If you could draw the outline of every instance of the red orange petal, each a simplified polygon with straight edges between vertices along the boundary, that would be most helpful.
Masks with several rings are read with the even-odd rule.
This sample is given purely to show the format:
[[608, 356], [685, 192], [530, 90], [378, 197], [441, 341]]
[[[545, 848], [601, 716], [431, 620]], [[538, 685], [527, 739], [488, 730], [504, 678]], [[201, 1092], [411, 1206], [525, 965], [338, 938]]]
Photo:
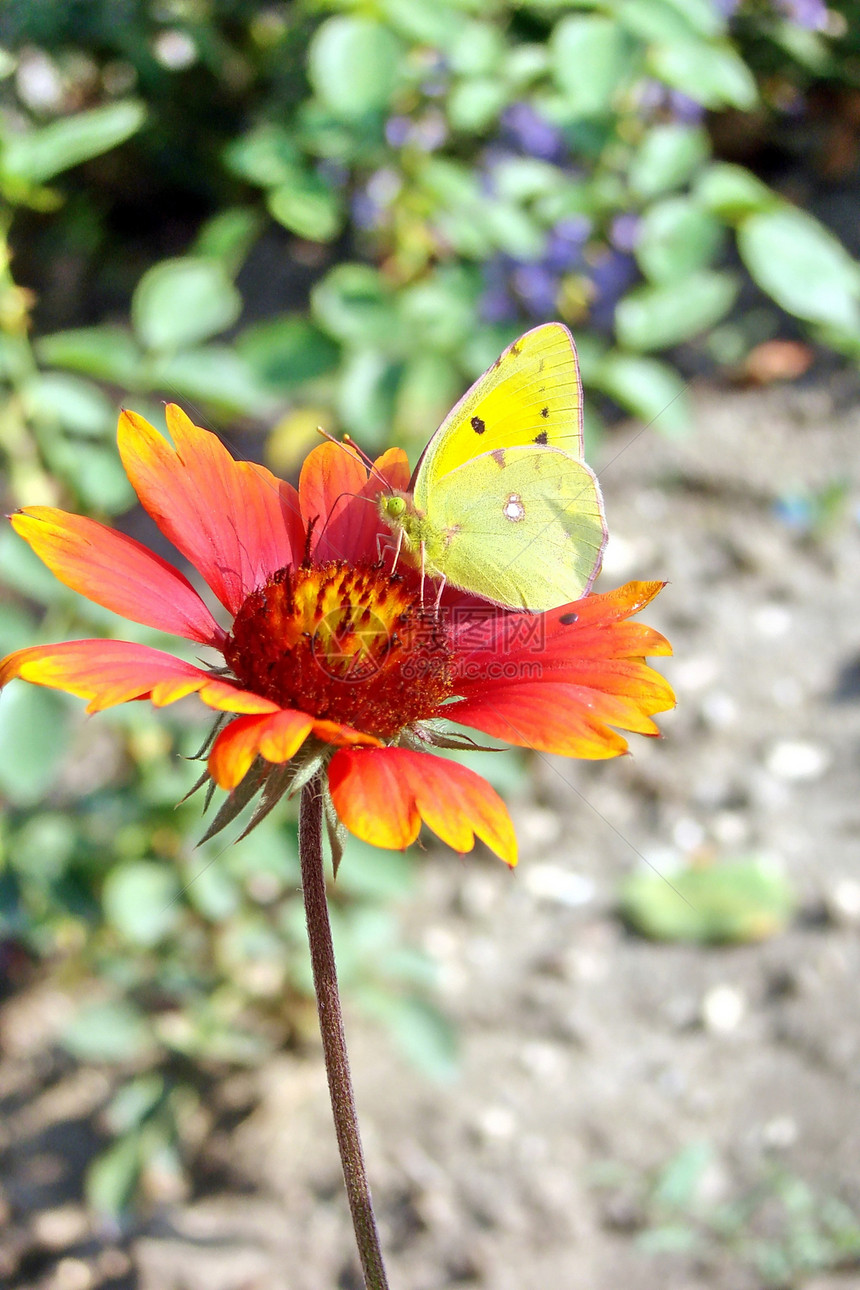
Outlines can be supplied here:
[[88, 712], [95, 712], [131, 700], [149, 698], [159, 707], [196, 692], [205, 703], [218, 710], [267, 712], [277, 709], [271, 702], [211, 676], [205, 671], [159, 650], [129, 642], [106, 640], [81, 640], [58, 644], [30, 647], [15, 652], [0, 661], [0, 688], [15, 677], [69, 693], [88, 700]]
[[612, 725], [647, 735], [659, 733], [649, 715], [673, 707], [674, 695], [666, 680], [639, 660], [624, 664], [610, 663], [595, 668], [589, 683], [576, 683], [566, 680], [518, 681], [504, 682], [471, 692], [464, 700], [447, 705], [444, 713], [453, 721], [519, 746], [586, 759], [613, 757], [627, 750], [627, 741], [608, 726]]
[[303, 463], [299, 481], [299, 494], [302, 516], [307, 527], [313, 526], [311, 542], [312, 557], [317, 563], [351, 558], [353, 550], [352, 535], [357, 522], [360, 527], [364, 519], [363, 511], [376, 512], [371, 502], [357, 501], [367, 481], [367, 470], [355, 451], [345, 444], [327, 441], [312, 450]]
[[212, 748], [208, 762], [209, 773], [221, 788], [233, 789], [240, 783], [257, 757], [261, 756], [273, 763], [282, 763], [290, 760], [304, 742], [314, 725], [313, 718], [299, 711], [282, 709], [267, 715], [240, 716], [220, 732]]
[[476, 836], [512, 867], [517, 861], [516, 839], [508, 812], [500, 797], [481, 777], [454, 761], [397, 747], [362, 750], [342, 750], [335, 754], [329, 766], [329, 784], [335, 809], [347, 829], [365, 841], [384, 848], [403, 849], [417, 838], [422, 820], [447, 844], [459, 852], [471, 851]]
[[124, 410], [119, 423], [119, 446], [125, 469], [144, 507], [173, 544], [191, 561], [226, 608], [235, 613], [249, 592], [262, 585], [277, 569], [300, 562], [304, 552], [304, 533], [295, 489], [259, 465], [235, 460], [216, 436], [194, 425], [176, 404], [167, 406], [167, 419], [174, 448], [139, 415]]
[[30, 507], [10, 517], [12, 526], [63, 583], [98, 604], [131, 620], [202, 643], [220, 646], [226, 635], [188, 580], [172, 566], [138, 542], [91, 519], [72, 515], [51, 507]]

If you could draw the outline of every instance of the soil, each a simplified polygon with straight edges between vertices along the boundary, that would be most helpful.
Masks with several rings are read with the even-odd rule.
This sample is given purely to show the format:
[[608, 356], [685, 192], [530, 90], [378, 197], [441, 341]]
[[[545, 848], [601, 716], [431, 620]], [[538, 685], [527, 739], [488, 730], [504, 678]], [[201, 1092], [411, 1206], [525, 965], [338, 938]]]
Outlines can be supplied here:
[[[678, 709], [660, 718], [662, 740], [633, 739], [632, 757], [590, 765], [534, 755], [532, 776], [512, 806], [522, 845], [521, 867], [512, 875], [485, 853], [464, 858], [431, 847], [415, 899], [403, 912], [410, 933], [441, 965], [437, 1001], [460, 1032], [461, 1057], [456, 1079], [434, 1084], [399, 1057], [385, 1034], [353, 1010], [347, 1015], [353, 1072], [391, 1285], [398, 1290], [480, 1287], [484, 1290], [745, 1290], [776, 1283], [831, 1290], [860, 1287], [856, 1246], [839, 1252], [808, 1234], [819, 1208], [839, 1201], [860, 1215], [860, 894], [858, 760], [860, 749], [860, 468], [857, 449], [860, 412], [843, 408], [853, 391], [794, 386], [752, 390], [699, 389], [696, 434], [676, 443], [629, 427], [602, 444], [604, 489], [613, 536], [602, 585], [661, 576], [670, 583], [645, 617], [673, 640], [676, 658], [662, 664], [677, 690]], [[80, 1205], [81, 1172], [100, 1143], [95, 1114], [106, 1098], [108, 1075], [58, 1060], [52, 1041], [50, 989], [41, 986], [9, 1000], [1, 1017], [0, 1091], [6, 1104], [6, 1237], [0, 1237], [0, 1280], [36, 1290], [351, 1290], [359, 1285], [319, 1052], [279, 1056], [251, 1077], [226, 1082], [219, 1095], [254, 1108], [202, 1146], [195, 1189], [123, 1233], [96, 1226]], [[616, 909], [619, 884], [645, 862], [667, 877], [684, 862], [753, 855], [782, 868], [797, 894], [797, 912], [786, 929], [757, 944], [706, 947], [649, 942], [627, 930]], [[843, 503], [816, 521], [813, 499], [844, 483]]]

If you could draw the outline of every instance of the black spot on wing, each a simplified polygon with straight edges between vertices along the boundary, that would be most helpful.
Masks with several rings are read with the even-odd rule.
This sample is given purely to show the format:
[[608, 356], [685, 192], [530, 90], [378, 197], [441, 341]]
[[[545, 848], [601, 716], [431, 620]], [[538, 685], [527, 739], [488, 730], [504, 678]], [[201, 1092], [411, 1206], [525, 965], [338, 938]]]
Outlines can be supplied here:
[[545, 429], [536, 435], [533, 441], [536, 444], [544, 446], [548, 444], [548, 432]]
[[473, 416], [470, 423], [474, 431], [479, 435], [484, 433], [486, 429], [485, 423], [479, 416]]
[[549, 417], [549, 410], [548, 406], [544, 406], [540, 412], [541, 417], [545, 419]]

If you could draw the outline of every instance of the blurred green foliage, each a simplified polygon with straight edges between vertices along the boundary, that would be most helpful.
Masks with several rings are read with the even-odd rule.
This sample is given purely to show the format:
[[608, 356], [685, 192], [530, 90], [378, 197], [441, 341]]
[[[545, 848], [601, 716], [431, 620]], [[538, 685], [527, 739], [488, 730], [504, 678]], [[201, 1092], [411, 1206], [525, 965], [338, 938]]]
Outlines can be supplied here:
[[[857, 93], [860, 39], [848, 0], [688, 0], [376, 0], [372, 4], [230, 0], [9, 0], [0, 10], [0, 441], [5, 505], [57, 504], [115, 521], [135, 504], [113, 445], [120, 402], [161, 422], [160, 399], [177, 399], [202, 421], [230, 424], [235, 449], [291, 474], [315, 439], [315, 425], [352, 433], [371, 452], [395, 437], [418, 449], [466, 384], [529, 324], [560, 316], [577, 334], [592, 432], [602, 410], [619, 407], [672, 434], [688, 429], [685, 376], [719, 359], [738, 363], [755, 343], [787, 325], [855, 360], [860, 353], [860, 268], [836, 237], [753, 170], [769, 147], [808, 167], [817, 160], [800, 151], [812, 103]], [[107, 1210], [127, 1205], [149, 1164], [176, 1169], [195, 1102], [193, 1074], [214, 1063], [251, 1061], [304, 1030], [309, 991], [292, 822], [280, 818], [232, 849], [190, 848], [199, 827], [193, 804], [173, 809], [195, 777], [181, 759], [202, 735], [191, 716], [125, 712], [84, 724], [79, 705], [36, 687], [14, 686], [0, 705], [0, 790], [5, 800], [0, 897], [8, 972], [43, 959], [90, 1001], [65, 1031], [65, 1044], [83, 1059], [119, 1063], [130, 1079], [108, 1116], [117, 1141], [90, 1175], [92, 1199]], [[411, 862], [351, 844], [334, 901], [346, 990], [389, 1023], [417, 1058], [439, 1075], [451, 1069], [450, 1036], [426, 1004], [427, 964], [400, 944], [393, 910], [410, 885]], [[0, 535], [0, 649], [100, 632], [157, 641], [65, 591], [9, 532]]]
[[751, 1273], [759, 1285], [777, 1287], [797, 1286], [823, 1272], [843, 1273], [856, 1267], [860, 1254], [860, 1219], [853, 1208], [832, 1194], [823, 1193], [773, 1159], [761, 1161], [750, 1184], [729, 1186], [724, 1178], [725, 1163], [712, 1143], [700, 1139], [684, 1147], [649, 1179], [617, 1162], [605, 1162], [593, 1175], [594, 1188], [621, 1200], [635, 1230], [638, 1249], [653, 1256], [682, 1255], [694, 1258], [701, 1273], [712, 1267], [734, 1270], [740, 1284]]

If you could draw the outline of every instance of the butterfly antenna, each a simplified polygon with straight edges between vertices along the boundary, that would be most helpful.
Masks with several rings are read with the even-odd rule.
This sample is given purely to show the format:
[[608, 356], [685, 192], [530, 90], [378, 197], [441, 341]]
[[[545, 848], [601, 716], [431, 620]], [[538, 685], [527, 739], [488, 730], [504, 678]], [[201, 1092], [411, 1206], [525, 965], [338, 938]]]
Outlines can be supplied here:
[[320, 436], [339, 447], [356, 455], [366, 467], [371, 475], [377, 478], [387, 492], [391, 492], [391, 486], [375, 465], [372, 459], [356, 442], [348, 433], [344, 434], [342, 440], [338, 439], [322, 427], [317, 425], [316, 429]]

